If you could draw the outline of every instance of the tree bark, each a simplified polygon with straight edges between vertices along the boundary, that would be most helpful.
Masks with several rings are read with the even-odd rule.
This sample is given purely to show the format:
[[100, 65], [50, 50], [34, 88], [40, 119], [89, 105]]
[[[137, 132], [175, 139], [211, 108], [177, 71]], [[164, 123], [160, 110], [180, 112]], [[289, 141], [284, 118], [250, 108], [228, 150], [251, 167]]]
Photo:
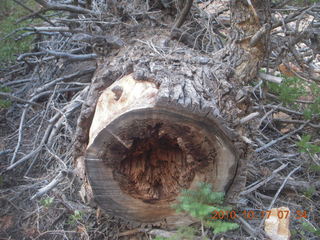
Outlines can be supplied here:
[[256, 76], [259, 66], [265, 55], [264, 35], [250, 45], [250, 41], [261, 28], [263, 22], [267, 21], [267, 1], [233, 1], [231, 2], [232, 20], [232, 32], [230, 40], [225, 48], [211, 55], [187, 48], [181, 43], [168, 39], [168, 29], [157, 29], [157, 39], [150, 34], [146, 34], [138, 41], [132, 42], [108, 57], [100, 58], [86, 102], [83, 106], [76, 134], [75, 159], [79, 172], [85, 182], [86, 196], [109, 214], [140, 223], [155, 223], [164, 221], [170, 226], [189, 223], [194, 220], [177, 213], [170, 207], [176, 202], [181, 190], [194, 188], [197, 181], [211, 182], [214, 191], [226, 192], [228, 202], [236, 204], [238, 196], [245, 182], [247, 160], [250, 156], [250, 150], [240, 137], [247, 134], [247, 126], [240, 124], [240, 119], [251, 113], [250, 106], [245, 85]]

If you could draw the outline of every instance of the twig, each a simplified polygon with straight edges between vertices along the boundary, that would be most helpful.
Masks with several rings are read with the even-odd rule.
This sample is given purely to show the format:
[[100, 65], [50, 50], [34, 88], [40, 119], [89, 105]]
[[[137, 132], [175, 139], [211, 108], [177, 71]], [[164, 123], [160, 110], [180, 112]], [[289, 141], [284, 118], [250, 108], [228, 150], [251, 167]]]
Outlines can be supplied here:
[[[274, 108], [272, 109], [278, 110], [292, 114], [294, 114], [302, 116], [303, 114], [303, 113], [296, 111], [290, 109], [282, 106], [269, 104], [267, 105], [263, 105], [262, 107], [269, 108]], [[260, 109], [261, 107], [262, 106], [254, 106], [253, 109]], [[267, 95], [269, 95], [268, 93]]]
[[32, 81], [33, 80], [38, 80], [34, 78], [29, 78], [27, 79], [21, 79], [13, 81], [3, 83], [3, 86], [9, 86], [16, 85]]
[[250, 47], [255, 47], [265, 35], [270, 29], [271, 27], [269, 23], [264, 24], [255, 34], [254, 34], [250, 40]]
[[262, 151], [277, 143], [278, 142], [283, 140], [289, 137], [303, 129], [310, 121], [308, 121], [303, 124], [297, 129], [293, 131], [288, 133], [277, 139], [271, 141], [265, 145], [261, 147], [256, 149], [255, 152], [257, 153]]
[[[288, 175], [284, 180], [282, 184], [276, 193], [274, 197], [267, 210], [269, 211], [272, 208], [280, 193], [284, 187], [286, 183], [292, 174], [296, 172], [296, 171], [300, 169], [301, 166], [299, 166], [297, 167], [291, 171]], [[265, 216], [260, 223], [259, 228], [261, 228], [266, 218], [266, 216]]]
[[310, 9], [313, 7], [309, 8], [311, 7], [306, 7], [301, 9], [300, 9], [292, 13], [286, 17], [283, 21], [279, 21], [273, 24], [271, 28], [273, 29], [281, 26], [281, 25], [289, 23], [298, 19], [296, 17], [298, 16], [304, 11], [308, 9]]
[[67, 81], [69, 81], [80, 76], [83, 76], [94, 72], [96, 68], [90, 68], [82, 71], [78, 71], [74, 73], [61, 77], [49, 82], [49, 83], [43, 85], [36, 89], [34, 94], [32, 95], [35, 95], [51, 87], [60, 82]]
[[[37, 148], [19, 160], [13, 164], [8, 167], [7, 167], [6, 171], [12, 170], [13, 169], [19, 165], [23, 163], [33, 157], [40, 152], [44, 145], [47, 141], [53, 128], [55, 123], [59, 118], [61, 114], [62, 113], [57, 113], [47, 122], [49, 122], [49, 126], [47, 128], [41, 141], [41, 142]], [[75, 101], [78, 101], [79, 99], [76, 99], [63, 108], [64, 111], [69, 112], [73, 109], [74, 109], [75, 105], [77, 107], [81, 105], [82, 104], [75, 104]], [[83, 91], [81, 95], [79, 95], [79, 98], [83, 97], [83, 95], [87, 92], [88, 88], [87, 86]], [[30, 168], [29, 166], [29, 168], [28, 171]]]
[[55, 10], [67, 11], [73, 13], [83, 14], [87, 14], [96, 15], [97, 13], [93, 11], [83, 8], [71, 5], [61, 4], [50, 4], [44, 0], [34, 0], [38, 3], [44, 7], [46, 11]]
[[55, 26], [56, 26], [53, 22], [48, 19], [37, 12], [34, 11], [30, 8], [24, 4], [19, 1], [16, 0], [12, 0], [16, 3], [29, 11], [43, 20], [49, 23], [50, 25]]
[[118, 236], [119, 237], [127, 236], [135, 234], [141, 232], [141, 229], [139, 228], [135, 229], [128, 230], [124, 232], [119, 233]]
[[185, 3], [183, 4], [185, 4], [183, 8], [180, 13], [178, 18], [174, 25], [173, 29], [178, 28], [180, 28], [184, 22], [192, 6], [193, 2], [193, 0], [187, 0], [183, 2]]
[[28, 109], [26, 106], [23, 111], [21, 116], [19, 128], [18, 141], [14, 151], [13, 155], [11, 159], [10, 164], [11, 166], [14, 163], [16, 156], [21, 144], [22, 139], [23, 127], [25, 119], [26, 113]]
[[79, 55], [62, 52], [60, 52], [49, 50], [44, 50], [48, 53], [56, 57], [66, 58], [67, 59], [73, 61], [81, 61], [92, 60], [97, 58], [97, 54], [94, 53], [90, 54], [85, 54]]
[[17, 59], [17, 61], [21, 61], [25, 59], [27, 57], [38, 56], [42, 56], [48, 54], [44, 51], [39, 52], [26, 53], [19, 55], [19, 57]]
[[275, 177], [278, 172], [280, 172], [280, 171], [288, 166], [288, 162], [287, 164], [284, 164], [280, 166], [280, 167], [273, 171], [271, 175], [267, 178], [266, 179], [261, 181], [255, 185], [251, 187], [249, 186], [250, 188], [241, 192], [240, 194], [243, 195], [245, 195], [257, 189], [271, 180]]
[[7, 167], [6, 171], [12, 170], [13, 169], [17, 166], [21, 164], [31, 158], [36, 154], [42, 149], [42, 146], [39, 146], [39, 147], [28, 154], [13, 164], [8, 167]]
[[240, 119], [239, 123], [242, 124], [243, 124], [257, 117], [257, 115], [258, 117], [260, 113], [258, 112], [254, 112], [250, 114], [249, 115], [244, 117]]
[[19, 97], [14, 96], [14, 95], [3, 92], [0, 92], [0, 96], [6, 97], [14, 101], [20, 102], [21, 103], [25, 103], [37, 106], [41, 106], [41, 105], [36, 103], [32, 101], [26, 100]]
[[244, 219], [240, 216], [237, 216], [237, 220], [243, 225], [243, 229], [252, 237], [255, 238], [257, 235], [257, 231], [251, 227], [251, 225]]
[[46, 145], [45, 146], [47, 151], [56, 159], [60, 162], [61, 162], [64, 167], [64, 169], [67, 169], [67, 166], [65, 162], [56, 154]]
[[260, 120], [257, 128], [261, 128], [260, 127], [265, 119], [271, 114], [275, 111], [276, 111], [276, 109], [272, 109], [270, 110], [266, 113], [265, 114]]
[[258, 75], [258, 77], [262, 79], [263, 80], [276, 83], [278, 84], [282, 84], [280, 83], [284, 80], [280, 77], [277, 77], [272, 75], [259, 72]]
[[0, 156], [3, 155], [4, 155], [14, 152], [14, 150], [10, 149], [6, 150], [0, 152]]
[[38, 190], [38, 192], [29, 199], [32, 200], [45, 194], [49, 191], [53, 189], [55, 187], [68, 175], [74, 173], [71, 171], [63, 170], [47, 185]]

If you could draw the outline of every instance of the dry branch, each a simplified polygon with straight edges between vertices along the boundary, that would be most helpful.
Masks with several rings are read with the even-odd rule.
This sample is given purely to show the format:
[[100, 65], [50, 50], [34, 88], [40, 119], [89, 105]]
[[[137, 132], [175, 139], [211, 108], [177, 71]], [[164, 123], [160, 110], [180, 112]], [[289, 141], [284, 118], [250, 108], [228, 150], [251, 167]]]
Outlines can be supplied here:
[[50, 25], [55, 26], [57, 26], [54, 23], [47, 18], [43, 16], [38, 12], [33, 11], [33, 10], [23, 3], [17, 0], [13, 0], [14, 2], [18, 4], [32, 13], [32, 16], [36, 16], [40, 18], [46, 22], [48, 22]]
[[34, 0], [38, 3], [43, 6], [45, 11], [55, 10], [60, 11], [65, 11], [73, 13], [84, 14], [96, 15], [96, 12], [80, 7], [71, 5], [63, 4], [53, 4], [49, 3], [44, 0]]
[[73, 174], [73, 172], [72, 171], [64, 170], [62, 171], [60, 171], [60, 172], [50, 183], [38, 190], [38, 192], [31, 197], [30, 200], [32, 200], [36, 198], [40, 197], [45, 194], [46, 194], [54, 188], [62, 181], [63, 181], [66, 176], [69, 176]]
[[48, 49], [44, 50], [49, 54], [55, 56], [55, 57], [64, 58], [70, 61], [83, 61], [92, 60], [96, 58], [97, 58], [97, 54], [94, 53], [90, 54], [84, 54], [80, 55], [72, 54], [64, 52], [59, 52], [51, 50], [46, 50]]
[[283, 136], [273, 140], [261, 147], [256, 149], [255, 152], [257, 153], [262, 151], [283, 140], [290, 137], [296, 133], [302, 130], [310, 121], [307, 121], [307, 122], [303, 124], [298, 128], [293, 131], [290, 132], [284, 135]]

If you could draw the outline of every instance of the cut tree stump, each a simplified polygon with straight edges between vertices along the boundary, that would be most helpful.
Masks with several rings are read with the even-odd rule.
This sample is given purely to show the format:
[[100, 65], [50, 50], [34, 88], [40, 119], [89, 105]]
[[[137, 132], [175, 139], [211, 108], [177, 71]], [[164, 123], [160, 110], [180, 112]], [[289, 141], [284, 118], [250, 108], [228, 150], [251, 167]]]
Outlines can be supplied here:
[[236, 172], [238, 156], [230, 139], [224, 128], [215, 119], [205, 118], [206, 112], [197, 112], [193, 109], [184, 110], [181, 105], [178, 112], [169, 102], [161, 102], [160, 91], [156, 84], [146, 81], [134, 80], [132, 74], [124, 77], [117, 81], [104, 91], [99, 98], [89, 134], [89, 146], [86, 152], [85, 160], [87, 175], [96, 201], [101, 208], [114, 214], [143, 222], [149, 222], [158, 221], [174, 213], [170, 206], [182, 190], [194, 187], [199, 181], [212, 183], [215, 191], [225, 191], [232, 182]]
[[[233, 187], [235, 178], [241, 176], [238, 171], [241, 161], [244, 157], [245, 145], [236, 131], [228, 127], [228, 123], [221, 116], [222, 112], [218, 106], [223, 104], [223, 111], [227, 111], [230, 119], [234, 123], [241, 115], [233, 99], [220, 97], [230, 91], [231, 85], [224, 80], [220, 80], [212, 75], [226, 72], [212, 68], [215, 62], [197, 52], [191, 57], [188, 49], [183, 53], [172, 54], [169, 59], [158, 56], [140, 42], [133, 47], [127, 50], [126, 60], [120, 54], [111, 61], [100, 62], [88, 98], [88, 105], [84, 105], [79, 124], [78, 135], [82, 137], [77, 163], [81, 166], [83, 178], [87, 180], [86, 192], [106, 213], [139, 223], [157, 223], [165, 220], [168, 225], [178, 225], [194, 221], [182, 214], [177, 214], [171, 206], [176, 202], [182, 189], [195, 188], [198, 181], [212, 183], [213, 191], [226, 192], [233, 188], [239, 192], [242, 188]], [[123, 64], [124, 69], [119, 68], [118, 62], [127, 61]]]
[[[171, 227], [195, 221], [171, 208], [172, 204], [176, 203], [182, 189], [194, 189], [198, 181], [212, 183], [213, 191], [225, 191], [227, 203], [238, 204], [238, 196], [245, 184], [246, 168], [246, 161], [249, 157], [250, 149], [244, 141], [250, 129], [251, 121], [239, 121], [252, 113], [250, 105], [247, 83], [257, 75], [259, 63], [263, 58], [265, 49], [259, 39], [254, 46], [250, 46], [247, 36], [251, 36], [261, 28], [260, 24], [256, 21], [257, 15], [252, 13], [251, 7], [240, 1], [232, 1], [231, 9], [235, 12], [234, 18], [241, 20], [232, 22], [233, 30], [241, 34], [232, 34], [231, 40], [223, 50], [211, 55], [195, 51], [179, 42], [170, 39], [168, 31], [160, 28], [156, 30], [157, 35], [155, 39], [152, 32], [116, 51], [108, 56], [101, 57], [87, 97], [87, 101], [83, 104], [77, 127], [74, 156], [79, 174], [84, 181], [84, 198], [89, 201], [93, 200], [105, 212], [132, 222], [144, 224], [164, 222]], [[265, 5], [259, 1], [254, 1], [261, 8]]]

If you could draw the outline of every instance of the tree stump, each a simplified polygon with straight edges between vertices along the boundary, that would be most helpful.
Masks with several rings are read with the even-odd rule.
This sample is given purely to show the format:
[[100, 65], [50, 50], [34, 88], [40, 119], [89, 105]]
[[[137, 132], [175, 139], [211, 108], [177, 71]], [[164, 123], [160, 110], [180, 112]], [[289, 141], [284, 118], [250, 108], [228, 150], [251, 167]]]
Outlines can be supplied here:
[[251, 13], [251, 8], [240, 1], [235, 1], [238, 5], [232, 5], [233, 9], [238, 9], [237, 16], [242, 21], [233, 23], [233, 29], [241, 34], [235, 34], [225, 49], [212, 55], [199, 52], [189, 48], [177, 41], [171, 40], [167, 29], [155, 29], [158, 38], [153, 37], [152, 31], [142, 37], [138, 41], [132, 42], [111, 55], [102, 57], [99, 61], [86, 102], [83, 106], [76, 135], [75, 158], [79, 173], [85, 181], [86, 197], [94, 202], [107, 213], [133, 222], [144, 223], [157, 223], [165, 220], [168, 225], [174, 226], [192, 222], [193, 220], [175, 212], [171, 205], [176, 202], [181, 190], [194, 188], [196, 183], [200, 181], [211, 183], [214, 191], [226, 192], [228, 203], [235, 203], [238, 195], [245, 183], [246, 159], [249, 153], [247, 144], [243, 142], [242, 135], [246, 135], [248, 127], [239, 120], [250, 114], [250, 103], [245, 85], [247, 81], [256, 75], [259, 63], [264, 55], [264, 49], [259, 42], [251, 48], [248, 40], [243, 41], [238, 39], [252, 34], [260, 28], [259, 22], [253, 21], [257, 16]]

